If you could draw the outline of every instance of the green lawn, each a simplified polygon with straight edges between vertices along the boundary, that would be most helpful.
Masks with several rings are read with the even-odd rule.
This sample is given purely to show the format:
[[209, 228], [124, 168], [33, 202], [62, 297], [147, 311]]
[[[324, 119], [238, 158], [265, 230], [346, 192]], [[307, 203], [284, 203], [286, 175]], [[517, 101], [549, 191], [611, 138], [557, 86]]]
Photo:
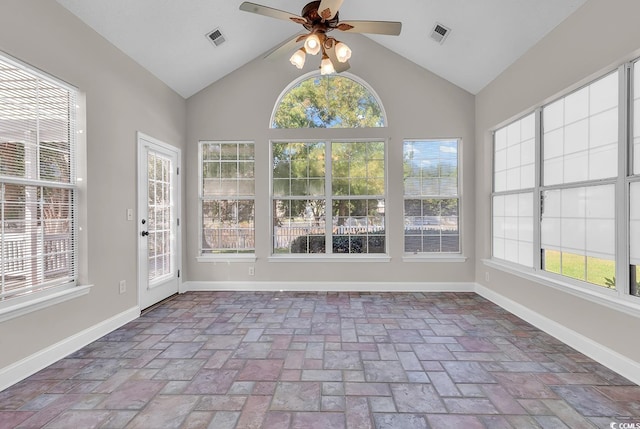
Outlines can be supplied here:
[[545, 250], [545, 270], [551, 272], [561, 274], [573, 278], [601, 286], [611, 288], [615, 288], [605, 279], [613, 279], [615, 276], [615, 261], [574, 254], [551, 250]]

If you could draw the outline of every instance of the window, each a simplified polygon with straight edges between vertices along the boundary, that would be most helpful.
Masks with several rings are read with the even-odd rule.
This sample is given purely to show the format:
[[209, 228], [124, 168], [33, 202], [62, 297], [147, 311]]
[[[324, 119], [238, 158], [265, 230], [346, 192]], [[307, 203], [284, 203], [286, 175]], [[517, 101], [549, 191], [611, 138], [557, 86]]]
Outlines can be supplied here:
[[629, 189], [630, 206], [629, 215], [630, 222], [629, 227], [629, 254], [630, 258], [629, 277], [629, 287], [631, 295], [640, 296], [640, 61], [636, 61], [633, 65], [633, 86], [634, 90], [632, 107], [633, 119], [631, 120], [633, 141], [632, 150], [632, 170], [633, 174], [630, 178]]
[[584, 88], [543, 107], [543, 186], [563, 185], [577, 182], [611, 178], [617, 176], [618, 116], [618, 72], [609, 75], [589, 85]]
[[630, 235], [630, 293], [636, 296], [640, 296], [640, 181], [635, 181], [630, 184]]
[[255, 187], [254, 164], [254, 144], [250, 142], [215, 142], [203, 141], [199, 146], [200, 166], [200, 178], [201, 241], [200, 256], [242, 254], [253, 254], [255, 250]]
[[273, 254], [315, 253], [324, 254], [373, 254], [386, 252], [384, 205], [385, 201], [385, 143], [380, 141], [327, 142], [321, 141], [305, 142], [272, 142], [272, 172]]
[[374, 92], [362, 82], [344, 73], [340, 75], [325, 75], [315, 74], [310, 77], [306, 77], [294, 83], [284, 94], [276, 105], [271, 122], [271, 128], [346, 128], [385, 127], [385, 121], [382, 106]]
[[613, 184], [597, 186], [575, 187], [543, 191], [543, 200], [541, 238], [543, 252], [542, 269], [597, 285], [614, 288], [615, 268], [615, 206], [614, 202], [615, 188]]
[[[492, 236], [493, 258], [529, 267], [539, 274], [579, 288], [588, 288], [605, 296], [640, 296], [640, 245], [640, 178], [638, 174], [640, 135], [640, 74], [636, 63], [622, 67], [554, 101], [544, 105], [525, 117], [497, 130], [494, 136], [494, 186], [492, 209]], [[625, 219], [622, 186], [627, 186], [629, 198], [628, 227], [624, 225]], [[618, 107], [625, 98], [634, 114], [627, 119], [625, 110]], [[629, 271], [627, 268], [625, 246], [629, 252]], [[632, 133], [619, 134], [628, 127]], [[626, 168], [627, 153], [632, 155]]]
[[460, 253], [458, 176], [459, 166], [459, 140], [406, 140], [404, 146], [404, 252], [412, 254], [447, 253]]
[[1, 246], [0, 301], [56, 287], [75, 284], [77, 263], [75, 225], [77, 194], [76, 171], [76, 89], [10, 59], [0, 55], [0, 240]]
[[[541, 218], [542, 269], [551, 272], [608, 288], [615, 288], [615, 183], [618, 173], [618, 72], [608, 75], [542, 108], [543, 176]], [[576, 186], [577, 182], [587, 186]]]
[[534, 263], [533, 252], [533, 214], [534, 210], [533, 189], [535, 185], [535, 114], [532, 113], [494, 132], [494, 193], [492, 199], [493, 224], [492, 229], [493, 257], [525, 266], [532, 267]]
[[633, 156], [633, 166], [632, 170], [634, 175], [640, 175], [640, 61], [636, 61], [633, 66], [633, 74], [634, 90], [632, 107], [633, 115], [632, 125], [633, 129], [633, 146], [632, 150]]

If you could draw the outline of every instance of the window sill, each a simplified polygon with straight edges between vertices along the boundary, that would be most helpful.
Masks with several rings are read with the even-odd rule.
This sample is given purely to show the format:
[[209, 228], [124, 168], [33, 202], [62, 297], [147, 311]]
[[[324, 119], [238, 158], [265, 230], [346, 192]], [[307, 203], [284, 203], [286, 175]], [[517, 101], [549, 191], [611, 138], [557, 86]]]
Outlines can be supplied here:
[[402, 258], [402, 262], [415, 263], [413, 262], [422, 263], [462, 263], [466, 262], [468, 258], [466, 256], [459, 254], [429, 254], [421, 253], [419, 254], [405, 254]]
[[482, 259], [484, 265], [519, 277], [534, 282], [571, 294], [575, 296], [633, 316], [638, 317], [640, 313], [640, 298], [636, 299], [628, 295], [624, 298], [619, 296], [616, 291], [604, 289], [601, 291], [579, 286], [543, 275], [537, 272], [532, 268], [523, 267], [521, 268], [508, 263], [499, 261], [492, 259]]
[[298, 263], [318, 263], [316, 262], [324, 263], [328, 262], [345, 263], [357, 263], [362, 262], [369, 263], [373, 262], [377, 263], [386, 262], [390, 262], [391, 257], [385, 254], [380, 255], [344, 254], [336, 254], [332, 255], [320, 254], [312, 254], [312, 257], [308, 254], [302, 254], [300, 255], [273, 255], [268, 258], [268, 262], [287, 263], [295, 262]]
[[200, 256], [195, 259], [199, 263], [254, 263], [257, 259], [255, 254], [251, 254], [235, 255], [231, 254], [227, 255], [223, 254], [216, 255], [212, 255]]
[[84, 295], [89, 293], [90, 289], [93, 285], [76, 286], [68, 287], [62, 290], [44, 291], [40, 293], [37, 292], [31, 295], [13, 298], [0, 305], [0, 322], [2, 322], [34, 312]]

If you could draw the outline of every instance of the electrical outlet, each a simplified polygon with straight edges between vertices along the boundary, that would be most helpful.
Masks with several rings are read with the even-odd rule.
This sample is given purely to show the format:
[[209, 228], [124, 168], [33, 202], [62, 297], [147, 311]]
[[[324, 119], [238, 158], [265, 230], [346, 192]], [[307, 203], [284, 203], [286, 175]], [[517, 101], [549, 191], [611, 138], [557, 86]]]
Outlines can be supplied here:
[[127, 221], [132, 221], [133, 219], [133, 209], [130, 209], [130, 208], [126, 210], [126, 217]]
[[485, 272], [485, 280], [488, 284], [490, 281], [490, 277], [489, 272]]
[[124, 294], [126, 291], [126, 280], [121, 280], [119, 283], [119, 292], [120, 294]]
[[248, 270], [249, 277], [250, 276], [254, 276], [255, 274], [255, 268], [254, 266], [250, 266]]

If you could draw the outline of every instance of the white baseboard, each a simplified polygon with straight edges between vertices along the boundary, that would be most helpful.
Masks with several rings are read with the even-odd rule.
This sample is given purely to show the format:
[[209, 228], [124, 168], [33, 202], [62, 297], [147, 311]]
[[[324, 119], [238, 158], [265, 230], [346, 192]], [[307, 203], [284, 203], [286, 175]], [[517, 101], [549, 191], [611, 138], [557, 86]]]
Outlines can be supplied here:
[[192, 281], [183, 283], [184, 289], [189, 291], [292, 291], [307, 292], [311, 291], [322, 292], [475, 292], [475, 283], [425, 282], [302, 282], [296, 281], [288, 282], [284, 281], [272, 282], [238, 282], [228, 281], [224, 282], [206, 281]]
[[640, 363], [626, 357], [615, 351], [610, 349], [571, 329], [491, 290], [480, 284], [475, 284], [475, 292], [508, 311], [556, 338], [587, 356], [635, 383], [640, 385]]
[[0, 370], [0, 391], [45, 368], [50, 365], [74, 352], [140, 316], [140, 308], [137, 306], [129, 309], [95, 325], [52, 345]]

